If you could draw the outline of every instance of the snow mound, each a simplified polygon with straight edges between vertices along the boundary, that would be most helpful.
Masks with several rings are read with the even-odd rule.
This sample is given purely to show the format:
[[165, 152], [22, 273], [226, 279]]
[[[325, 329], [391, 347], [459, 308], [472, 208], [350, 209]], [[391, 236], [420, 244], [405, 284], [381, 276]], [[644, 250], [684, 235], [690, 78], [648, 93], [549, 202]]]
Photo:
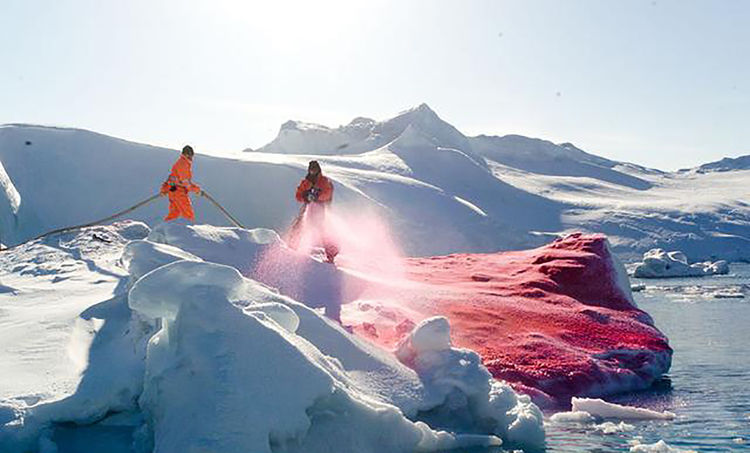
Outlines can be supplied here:
[[420, 322], [397, 350], [397, 356], [403, 361], [412, 361], [413, 357], [431, 351], [443, 351], [451, 349], [450, 330], [450, 326], [446, 317], [439, 316], [426, 319]]
[[189, 260], [198, 261], [201, 259], [194, 255], [183, 250], [169, 245], [156, 243], [145, 240], [137, 240], [129, 242], [124, 250], [121, 260], [122, 264], [127, 270], [133, 283], [149, 272], [157, 268], [175, 261], [184, 260]]
[[428, 421], [431, 426], [443, 426], [454, 423], [457, 417], [467, 428], [480, 426], [515, 445], [538, 448], [544, 445], [543, 417], [541, 412], [527, 395], [519, 396], [504, 382], [495, 381], [487, 369], [482, 365], [480, 355], [467, 349], [452, 348], [450, 342], [450, 326], [446, 317], [434, 317], [422, 321], [398, 347], [396, 353], [397, 357], [417, 372], [429, 391], [440, 396], [445, 403], [421, 414], [421, 419]]
[[658, 412], [648, 409], [629, 406], [625, 406], [607, 402], [601, 399], [583, 398], [579, 398], [573, 397], [572, 402], [572, 412], [586, 412], [594, 416], [602, 418], [608, 418], [624, 420], [670, 420], [675, 418], [675, 414], [667, 411], [663, 412]]
[[207, 225], [191, 225], [181, 221], [161, 223], [154, 228], [148, 237], [149, 241], [171, 245], [207, 261], [231, 266], [243, 271], [248, 271], [267, 246], [281, 244], [281, 239], [275, 231], [261, 228], [249, 230], [231, 227], [218, 227]]
[[239, 228], [221, 227], [206, 225], [190, 225], [179, 222], [170, 222], [157, 225], [149, 236], [147, 240], [178, 248], [205, 261], [231, 266], [239, 270], [242, 274], [275, 288], [280, 292], [311, 307], [325, 307], [330, 317], [337, 318], [340, 304], [352, 300], [360, 294], [364, 283], [357, 277], [343, 272], [330, 264], [321, 262], [287, 247], [275, 231], [261, 228], [249, 230]]
[[[399, 362], [390, 354], [349, 334], [336, 323], [330, 322], [307, 306], [268, 290], [256, 293], [256, 303], [246, 309], [252, 311], [262, 311], [273, 318], [291, 332], [296, 332], [314, 344], [326, 355], [337, 358], [346, 371], [357, 378], [351, 383], [363, 392], [382, 401], [397, 405], [403, 412], [411, 416], [424, 407], [431, 407], [440, 403], [427, 401], [424, 387], [414, 372]], [[313, 264], [309, 270], [310, 278], [325, 280], [333, 269], [330, 265], [322, 265], [312, 260], [294, 255], [289, 259], [274, 277], [286, 277], [285, 286], [290, 287], [296, 278], [294, 268], [300, 263], [291, 260], [295, 258]], [[150, 243], [126, 249], [125, 255], [130, 255], [131, 262], [150, 262], [153, 253], [150, 245], [158, 246], [163, 244]], [[194, 233], [190, 227], [172, 228], [169, 236], [173, 242], [191, 244]], [[333, 298], [338, 303], [339, 294], [327, 293], [330, 288], [317, 287], [320, 293], [311, 298], [313, 302], [325, 298]], [[229, 256], [224, 259], [231, 262], [238, 247], [225, 247], [219, 239], [215, 246]], [[214, 237], [227, 236], [223, 229], [214, 227]], [[291, 252], [272, 248], [265, 251], [287, 254]], [[172, 251], [188, 253], [168, 245]], [[203, 226], [204, 233], [210, 232], [212, 228]], [[280, 306], [277, 301], [284, 298], [284, 306]], [[261, 293], [266, 297], [261, 301], [257, 299]], [[238, 249], [246, 250], [250, 245]], [[215, 253], [214, 258], [222, 253]]]
[[424, 422], [411, 422], [395, 406], [377, 401], [348, 385], [349, 378], [338, 361], [324, 354], [311, 343], [278, 322], [278, 306], [267, 311], [270, 300], [284, 306], [285, 299], [257, 283], [243, 278], [234, 268], [210, 263], [178, 261], [159, 268], [141, 278], [129, 292], [129, 305], [143, 315], [161, 319], [163, 328], [149, 341], [144, 387], [140, 402], [148, 416], [148, 430], [153, 432], [154, 451], [186, 451], [195, 448], [217, 451], [289, 452], [348, 451], [370, 452], [429, 451], [475, 445], [499, 445], [500, 439], [487, 435], [455, 435], [431, 429]]
[[633, 272], [634, 277], [641, 278], [691, 277], [725, 274], [729, 274], [729, 266], [727, 262], [723, 260], [712, 262], [706, 262], [689, 264], [686, 255], [680, 251], [672, 251], [668, 252], [659, 248], [649, 250], [644, 254], [643, 261], [636, 266]]

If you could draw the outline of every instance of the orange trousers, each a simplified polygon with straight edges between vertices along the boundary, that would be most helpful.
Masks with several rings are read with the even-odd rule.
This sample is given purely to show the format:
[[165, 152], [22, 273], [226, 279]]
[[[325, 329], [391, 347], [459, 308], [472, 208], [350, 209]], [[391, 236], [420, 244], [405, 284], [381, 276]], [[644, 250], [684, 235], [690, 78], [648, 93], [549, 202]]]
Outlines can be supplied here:
[[170, 221], [180, 217], [186, 218], [191, 221], [195, 221], [194, 211], [187, 191], [183, 189], [178, 188], [178, 190], [172, 192], [168, 192], [169, 204], [169, 210], [167, 216], [163, 219], [166, 221]]

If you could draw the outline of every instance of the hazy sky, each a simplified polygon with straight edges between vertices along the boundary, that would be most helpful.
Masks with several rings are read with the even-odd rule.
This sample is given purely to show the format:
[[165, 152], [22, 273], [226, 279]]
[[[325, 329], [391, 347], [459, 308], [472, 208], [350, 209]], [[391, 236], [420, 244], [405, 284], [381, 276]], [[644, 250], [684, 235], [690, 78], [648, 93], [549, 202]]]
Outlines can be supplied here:
[[201, 149], [231, 151], [260, 146], [271, 140], [284, 120], [296, 119], [336, 126], [361, 115], [383, 120], [423, 101], [467, 135], [514, 133], [573, 143], [595, 154], [665, 169], [686, 167], [727, 156], [750, 154], [750, 1], [583, 0], [453, 1], [211, 1], [185, 0], [71, 1], [0, 0], [0, 123], [21, 122], [80, 127], [146, 143], [176, 147], [189, 142]]

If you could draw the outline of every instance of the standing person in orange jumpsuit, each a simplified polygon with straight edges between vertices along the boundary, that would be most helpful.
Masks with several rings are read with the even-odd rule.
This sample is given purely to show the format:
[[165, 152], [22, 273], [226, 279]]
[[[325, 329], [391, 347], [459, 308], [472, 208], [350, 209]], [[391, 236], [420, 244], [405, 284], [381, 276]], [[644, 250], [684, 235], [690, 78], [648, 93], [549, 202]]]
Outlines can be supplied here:
[[322, 174], [321, 168], [318, 162], [313, 160], [309, 162], [308, 168], [308, 172], [297, 188], [295, 196], [298, 202], [306, 203], [305, 216], [305, 222], [312, 228], [318, 242], [322, 242], [328, 262], [333, 263], [335, 257], [338, 253], [338, 248], [327, 235], [325, 229], [325, 213], [333, 198], [333, 185], [329, 179]]
[[173, 220], [179, 217], [183, 217], [191, 221], [195, 221], [194, 214], [188, 192], [201, 193], [200, 187], [192, 183], [192, 163], [194, 152], [190, 145], [186, 145], [182, 150], [181, 156], [173, 166], [170, 174], [167, 180], [162, 184], [160, 192], [162, 196], [168, 195], [169, 201], [169, 211], [164, 220], [169, 221]]

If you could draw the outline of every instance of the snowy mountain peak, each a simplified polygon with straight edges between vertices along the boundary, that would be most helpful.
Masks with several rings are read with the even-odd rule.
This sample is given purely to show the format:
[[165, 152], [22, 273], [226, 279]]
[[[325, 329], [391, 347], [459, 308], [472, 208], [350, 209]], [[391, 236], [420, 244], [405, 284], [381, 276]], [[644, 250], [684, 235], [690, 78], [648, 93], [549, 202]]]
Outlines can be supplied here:
[[425, 103], [423, 103], [415, 107], [400, 112], [398, 116], [403, 116], [418, 117], [434, 119], [439, 119], [438, 115]]
[[335, 128], [296, 121], [288, 121], [282, 125], [278, 136], [271, 142], [257, 150], [263, 152], [294, 154], [318, 154], [322, 155], [341, 154], [357, 154], [374, 150], [384, 146], [400, 137], [410, 125], [419, 130], [437, 146], [458, 149], [468, 154], [474, 154], [466, 137], [451, 125], [443, 120], [426, 104], [422, 104], [404, 111], [394, 117], [380, 122], [366, 117], [356, 117], [349, 124]]
[[281, 125], [280, 132], [281, 133], [288, 130], [303, 130], [301, 131], [309, 130], [313, 130], [330, 131], [330, 128], [325, 126], [313, 123], [308, 123], [300, 121], [294, 120], [289, 120]]

